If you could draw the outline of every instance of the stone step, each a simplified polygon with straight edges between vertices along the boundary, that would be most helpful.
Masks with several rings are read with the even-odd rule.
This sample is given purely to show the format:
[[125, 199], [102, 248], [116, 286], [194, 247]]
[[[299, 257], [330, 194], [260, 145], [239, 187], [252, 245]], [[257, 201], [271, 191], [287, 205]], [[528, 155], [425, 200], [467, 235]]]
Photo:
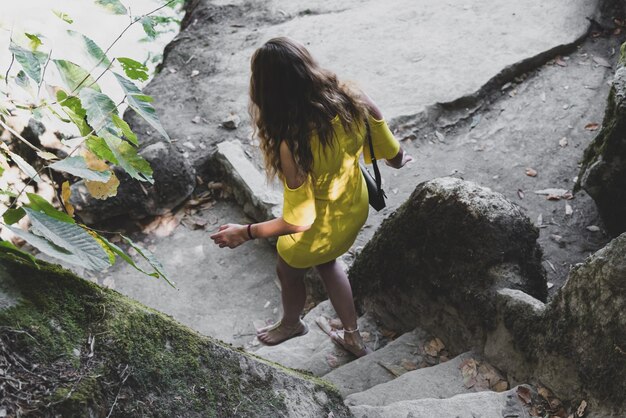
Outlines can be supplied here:
[[217, 145], [217, 150], [214, 156], [214, 161], [219, 165], [225, 176], [225, 182], [231, 187], [236, 201], [243, 206], [244, 212], [257, 221], [263, 221], [282, 216], [282, 191], [276, 183], [269, 184], [264, 173], [259, 170], [247, 156], [240, 141], [223, 141]]
[[466, 352], [450, 360], [435, 366], [423, 368], [408, 372], [393, 380], [380, 384], [362, 392], [354, 393], [346, 397], [346, 404], [350, 406], [360, 405], [383, 406], [402, 401], [430, 398], [449, 398], [460, 394], [488, 390], [497, 383], [501, 383], [499, 388], [503, 390], [507, 389], [507, 383], [496, 370], [481, 360], [478, 356], [471, 352]]
[[380, 384], [390, 381], [402, 374], [414, 369], [438, 364], [439, 359], [427, 355], [424, 351], [424, 347], [430, 339], [429, 335], [424, 331], [418, 328], [410, 332], [404, 334], [381, 349], [371, 354], [356, 360], [338, 368], [325, 375], [324, 378], [334, 384], [344, 397], [354, 393], [361, 392]]
[[530, 417], [528, 410], [518, 397], [515, 388], [501, 393], [489, 391], [463, 394], [444, 399], [429, 398], [416, 400], [409, 400], [396, 402], [383, 406], [360, 405], [349, 407], [355, 418], [431, 418], [435, 417], [440, 418], [525, 418]]
[[[292, 339], [273, 347], [263, 347], [256, 351], [256, 355], [278, 363], [287, 367], [308, 371], [317, 376], [322, 376], [343, 365], [355, 359], [355, 357], [332, 343], [327, 334], [320, 329], [315, 321], [320, 315], [329, 318], [335, 318], [336, 314], [329, 300], [320, 303], [305, 316], [304, 320], [309, 327], [309, 333], [304, 336]], [[358, 319], [359, 328], [365, 333], [369, 333], [369, 339], [375, 344], [367, 343], [375, 350], [376, 341], [384, 340], [372, 319], [366, 315]]]

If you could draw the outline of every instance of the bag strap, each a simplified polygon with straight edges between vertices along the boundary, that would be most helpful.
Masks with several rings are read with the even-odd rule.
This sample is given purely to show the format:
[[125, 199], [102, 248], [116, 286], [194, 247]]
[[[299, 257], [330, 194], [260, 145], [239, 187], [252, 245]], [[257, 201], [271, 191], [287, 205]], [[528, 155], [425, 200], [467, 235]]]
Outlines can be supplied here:
[[375, 175], [375, 178], [377, 189], [380, 193], [382, 184], [381, 177], [375, 156], [372, 142], [370, 126], [367, 116], [365, 120], [366, 130], [366, 138], [369, 145], [370, 154], [372, 162]]

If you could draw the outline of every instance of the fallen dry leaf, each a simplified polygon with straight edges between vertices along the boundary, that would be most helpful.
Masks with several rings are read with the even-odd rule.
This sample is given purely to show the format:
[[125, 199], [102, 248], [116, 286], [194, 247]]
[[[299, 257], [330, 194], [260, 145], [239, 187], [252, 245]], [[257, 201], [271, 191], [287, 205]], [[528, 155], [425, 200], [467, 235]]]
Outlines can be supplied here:
[[387, 364], [380, 362], [378, 362], [379, 365], [384, 368], [396, 377], [398, 377], [406, 373], [407, 371], [406, 369], [400, 366], [392, 364]]
[[523, 191], [524, 190], [519, 189], [517, 190], [517, 194], [519, 198], [519, 199], [523, 199], [525, 196], [525, 195]]
[[575, 197], [574, 196], [571, 192], [567, 192], [561, 195], [562, 198], [567, 200], [571, 200]]
[[168, 213], [168, 214], [156, 217], [156, 218], [143, 228], [142, 232], [146, 234], [150, 234], [151, 233], [159, 237], [169, 236], [180, 223], [181, 219], [181, 214], [174, 214]]
[[578, 417], [583, 417], [586, 411], [587, 403], [585, 400], [582, 400], [577, 410], [577, 413]]
[[195, 216], [190, 216], [183, 218], [181, 222], [182, 223], [188, 228], [192, 230], [204, 229], [207, 225], [208, 221], [205, 219], [200, 218]]
[[594, 56], [593, 59], [594, 62], [600, 66], [608, 68], [612, 68], [612, 65], [605, 59], [600, 57]]
[[339, 364], [337, 357], [330, 353], [328, 354], [327, 354], [326, 358], [328, 365], [332, 368], [336, 368]]
[[403, 359], [400, 364], [404, 368], [408, 371], [416, 370], [418, 368], [416, 363], [412, 361], [405, 359]]
[[461, 372], [463, 379], [463, 383], [465, 387], [469, 389], [474, 386], [477, 382], [478, 368], [478, 362], [472, 358], [468, 358], [463, 361], [460, 365]]
[[532, 177], [536, 177], [538, 173], [535, 169], [531, 168], [526, 168], [525, 173], [528, 176]]
[[526, 404], [530, 404], [531, 402], [532, 396], [530, 391], [527, 387], [523, 386], [518, 386], [517, 390], [517, 394], [520, 399]]
[[561, 196], [560, 195], [552, 194], [548, 194], [546, 198], [548, 200], [554, 201], [559, 200], [560, 200]]
[[70, 202], [71, 192], [71, 190], [70, 185], [68, 181], [64, 181], [62, 185], [62, 189], [61, 194], [62, 202], [68, 215], [73, 218], [74, 212], [74, 208]]
[[506, 380], [503, 380], [499, 381], [492, 386], [491, 389], [496, 392], [503, 392], [509, 389], [509, 385], [507, 381]]
[[598, 226], [594, 225], [590, 225], [586, 227], [587, 230], [592, 232], [596, 232], [600, 231], [600, 228]]
[[437, 357], [440, 351], [442, 351], [445, 347], [445, 346], [442, 341], [438, 338], [434, 338], [424, 345], [424, 352], [430, 356], [435, 357]]
[[567, 193], [568, 193], [568, 190], [564, 189], [550, 188], [547, 189], [537, 190], [533, 193], [540, 195], [553, 195], [562, 196]]
[[584, 129], [585, 129], [589, 131], [594, 131], [598, 129], [600, 125], [598, 123], [592, 122], [594, 123], [589, 123], [585, 125]]
[[567, 65], [567, 63], [562, 59], [563, 58], [559, 56], [555, 59], [555, 63], [560, 66], [562, 67], [566, 67]]
[[389, 339], [392, 340], [396, 338], [397, 333], [394, 331], [386, 329], [382, 329], [381, 332], [381, 333], [384, 337]]
[[547, 401], [553, 396], [549, 389], [546, 388], [542, 386], [540, 386], [537, 390], [538, 394]]

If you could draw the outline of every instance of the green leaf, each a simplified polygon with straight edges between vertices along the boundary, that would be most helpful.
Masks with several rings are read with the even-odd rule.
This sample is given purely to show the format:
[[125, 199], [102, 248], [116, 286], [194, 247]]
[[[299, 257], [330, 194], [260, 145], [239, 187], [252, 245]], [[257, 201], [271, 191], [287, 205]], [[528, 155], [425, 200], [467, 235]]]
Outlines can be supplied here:
[[41, 183], [42, 181], [41, 177], [38, 175], [36, 170], [27, 162], [20, 156], [8, 150], [5, 150], [21, 171], [34, 180], [38, 183]]
[[71, 30], [67, 30], [67, 32], [70, 36], [79, 38], [81, 40], [83, 48], [86, 53], [91, 59], [92, 63], [95, 65], [97, 64], [105, 67], [109, 66], [111, 62], [100, 47], [90, 38], [85, 35], [75, 31]]
[[58, 157], [54, 154], [50, 152], [44, 151], [39, 151], [35, 154], [41, 158], [48, 161], [58, 160]]
[[96, 0], [95, 3], [103, 7], [109, 11], [115, 14], [127, 14], [127, 10], [122, 3], [118, 0]]
[[104, 269], [110, 266], [108, 254], [106, 252], [94, 237], [89, 234], [85, 229], [77, 225], [60, 221], [45, 214], [28, 208], [25, 208], [32, 225], [32, 232], [58, 247], [66, 251], [71, 255], [75, 257], [74, 261], [67, 261], [84, 267], [96, 271]]
[[17, 222], [23, 218], [26, 214], [26, 213], [23, 208], [16, 208], [14, 209], [9, 209], [4, 212], [2, 216], [3, 216], [4, 223], [8, 225], [11, 225]]
[[105, 237], [101, 237], [102, 241], [106, 244], [113, 253], [119, 256], [127, 263], [133, 267], [137, 270], [147, 275], [154, 277], [160, 277], [159, 273], [155, 271], [151, 273], [143, 269], [136, 264], [132, 258], [119, 247], [109, 241]]
[[141, 19], [141, 23], [144, 30], [144, 31], [149, 38], [154, 39], [155, 39], [157, 33], [155, 29], [156, 22], [154, 21], [152, 17], [148, 16], [146, 16]]
[[89, 87], [99, 92], [101, 91], [99, 86], [95, 83], [95, 79], [89, 74], [89, 72], [78, 65], [72, 62], [65, 60], [56, 60], [55, 58], [54, 62], [58, 70], [65, 85], [71, 93], [80, 91], [84, 88]]
[[63, 91], [57, 91], [57, 100], [66, 114], [79, 130], [80, 134], [84, 136], [89, 134], [91, 130], [85, 119], [86, 115], [86, 111], [82, 106], [80, 99], [74, 96], [69, 96]]
[[103, 138], [92, 135], [87, 138], [85, 145], [88, 149], [100, 159], [103, 160], [108, 161], [114, 164], [118, 164], [118, 161], [115, 155], [110, 149], [107, 143]]
[[39, 268], [36, 258], [32, 255], [19, 249], [18, 247], [7, 241], [0, 241], [0, 252], [4, 252], [12, 254], [27, 261], [32, 264], [37, 268]]
[[51, 242], [46, 239], [19, 228], [8, 225], [6, 227], [16, 235], [21, 238], [41, 252], [50, 256], [71, 264], [79, 265], [85, 267], [82, 261], [79, 257], [63, 248], [60, 247]]
[[138, 141], [137, 137], [131, 129], [127, 122], [117, 115], [113, 114], [112, 119], [114, 123], [121, 131], [125, 138], [133, 144], [133, 145], [138, 146]]
[[89, 168], [86, 163], [85, 159], [81, 156], [71, 156], [73, 157], [68, 157], [62, 160], [49, 165], [49, 167], [58, 171], [62, 171], [84, 179], [93, 181], [106, 182], [111, 178], [111, 171], [96, 171]]
[[40, 38], [36, 35], [28, 33], [25, 33], [25, 35], [30, 41], [30, 42], [29, 46], [31, 50], [36, 51], [41, 44], [42, 46], [42, 42]]
[[137, 149], [127, 142], [121, 139], [116, 137], [108, 132], [103, 130], [101, 134], [108, 147], [114, 155], [117, 161], [117, 164], [125, 170], [129, 176], [138, 180], [153, 183], [152, 170], [148, 162], [137, 153]]
[[38, 85], [41, 81], [42, 77], [42, 67], [46, 61], [48, 56], [44, 53], [35, 51], [29, 51], [12, 42], [11, 41], [9, 49], [14, 55], [16, 60], [22, 67], [26, 74], [34, 80]]
[[147, 72], [148, 68], [143, 64], [137, 61], [130, 58], [119, 57], [115, 59], [120, 62], [125, 73], [129, 78], [133, 80], [137, 80], [146, 81], [149, 76]]
[[73, 23], [73, 19], [67, 14], [63, 12], [56, 10], [52, 10], [53, 13], [58, 17], [64, 21], [69, 24], [71, 24]]
[[143, 257], [155, 270], [164, 280], [173, 287], [175, 287], [173, 283], [169, 280], [164, 272], [164, 268], [158, 259], [149, 251], [141, 247], [136, 244], [129, 238], [123, 235], [121, 235], [123, 239]]
[[44, 213], [49, 216], [60, 221], [68, 223], [75, 223], [75, 220], [67, 214], [63, 212], [58, 210], [42, 197], [36, 194], [32, 193], [27, 193], [27, 197], [29, 198], [29, 204], [26, 206], [33, 210], [38, 211]]
[[142, 92], [135, 86], [133, 82], [114, 72], [113, 73], [127, 96], [128, 105], [134, 110], [153, 127], [165, 138], [169, 141], [170, 139], [167, 133], [162, 126], [155, 110], [146, 99], [147, 96], [142, 94]]
[[[15, 198], [17, 197], [17, 194], [11, 191], [7, 190], [1, 190], [0, 188], [0, 195], [4, 195]], [[0, 175], [2, 170], [0, 167]]]
[[16, 76], [15, 79], [16, 84], [21, 87], [27, 90], [27, 92], [30, 88], [30, 79], [23, 70], [20, 70]]
[[80, 91], [79, 95], [82, 105], [86, 111], [87, 120], [89, 124], [98, 134], [108, 126], [114, 126], [111, 117], [112, 114], [117, 114], [117, 109], [115, 103], [105, 94], [101, 93], [89, 88], [85, 88]]

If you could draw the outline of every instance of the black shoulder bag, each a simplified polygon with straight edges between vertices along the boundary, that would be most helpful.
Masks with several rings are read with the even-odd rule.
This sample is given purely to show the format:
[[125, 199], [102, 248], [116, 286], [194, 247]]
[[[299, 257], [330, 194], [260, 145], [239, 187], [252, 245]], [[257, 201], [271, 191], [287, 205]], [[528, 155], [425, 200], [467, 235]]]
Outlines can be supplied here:
[[377, 211], [382, 210], [386, 205], [385, 198], [387, 197], [381, 186], [381, 177], [375, 157], [371, 136], [369, 122], [366, 118], [365, 122], [366, 128], [366, 140], [368, 143], [375, 176], [375, 179], [361, 162], [360, 164], [360, 168], [365, 179], [367, 186], [369, 198], [369, 204]]

